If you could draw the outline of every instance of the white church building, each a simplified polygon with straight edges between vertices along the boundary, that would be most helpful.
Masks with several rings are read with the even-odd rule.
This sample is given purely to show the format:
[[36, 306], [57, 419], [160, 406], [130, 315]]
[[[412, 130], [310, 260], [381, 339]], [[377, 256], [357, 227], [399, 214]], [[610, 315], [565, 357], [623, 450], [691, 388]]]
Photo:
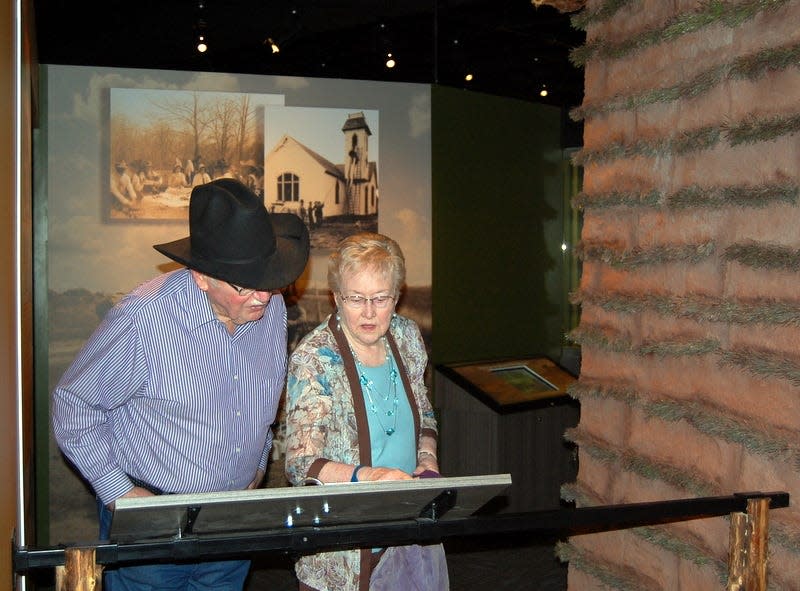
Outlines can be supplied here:
[[377, 163], [369, 161], [368, 140], [371, 133], [363, 112], [349, 114], [342, 128], [344, 138], [343, 163], [335, 164], [287, 134], [283, 135], [266, 157], [264, 179], [265, 205], [270, 211], [299, 213], [320, 205], [324, 218], [343, 216], [361, 216], [377, 214], [379, 198], [377, 174]]

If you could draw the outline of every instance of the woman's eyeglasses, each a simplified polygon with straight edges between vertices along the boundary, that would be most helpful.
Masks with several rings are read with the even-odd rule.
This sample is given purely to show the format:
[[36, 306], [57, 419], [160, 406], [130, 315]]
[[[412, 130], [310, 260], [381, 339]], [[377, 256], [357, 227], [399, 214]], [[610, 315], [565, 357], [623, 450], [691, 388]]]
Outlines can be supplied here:
[[379, 295], [371, 297], [366, 297], [359, 295], [351, 295], [347, 296], [340, 294], [341, 299], [345, 302], [346, 305], [352, 309], [363, 309], [369, 301], [376, 309], [383, 309], [389, 306], [396, 298], [392, 295]]

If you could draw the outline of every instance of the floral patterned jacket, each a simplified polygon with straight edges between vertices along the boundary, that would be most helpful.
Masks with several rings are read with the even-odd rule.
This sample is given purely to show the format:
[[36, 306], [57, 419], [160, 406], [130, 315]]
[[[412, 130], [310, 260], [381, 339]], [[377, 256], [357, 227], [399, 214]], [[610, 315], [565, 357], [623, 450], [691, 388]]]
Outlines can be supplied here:
[[[286, 424], [286, 475], [293, 485], [302, 485], [308, 477], [317, 477], [322, 466], [329, 461], [357, 464], [372, 465], [366, 409], [356, 372], [355, 362], [335, 316], [331, 316], [303, 338], [289, 359], [287, 389]], [[437, 425], [423, 379], [428, 359], [421, 333], [413, 320], [396, 314], [391, 322], [387, 338], [398, 364], [414, 417], [418, 443], [423, 435], [437, 437]], [[368, 588], [370, 568], [361, 569], [361, 557], [368, 557], [370, 550], [366, 549], [320, 553], [300, 558], [294, 567], [299, 580], [321, 591], [355, 591]]]

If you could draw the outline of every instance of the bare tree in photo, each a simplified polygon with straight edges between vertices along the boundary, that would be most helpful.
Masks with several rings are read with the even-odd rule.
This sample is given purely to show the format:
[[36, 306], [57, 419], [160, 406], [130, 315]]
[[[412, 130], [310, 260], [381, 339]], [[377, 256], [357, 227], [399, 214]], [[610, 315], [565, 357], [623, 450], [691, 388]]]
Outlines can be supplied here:
[[254, 119], [253, 114], [250, 110], [250, 100], [248, 95], [241, 96], [239, 111], [239, 128], [236, 134], [236, 155], [235, 162], [242, 162], [245, 158], [245, 144], [247, 136], [247, 130], [249, 121]]
[[204, 106], [201, 102], [198, 92], [193, 92], [191, 102], [179, 101], [166, 98], [157, 100], [152, 98], [151, 103], [162, 113], [161, 117], [179, 130], [183, 129], [183, 134], [188, 135], [191, 142], [190, 157], [195, 158], [201, 153], [200, 148], [205, 131], [211, 123], [214, 115], [212, 106]]

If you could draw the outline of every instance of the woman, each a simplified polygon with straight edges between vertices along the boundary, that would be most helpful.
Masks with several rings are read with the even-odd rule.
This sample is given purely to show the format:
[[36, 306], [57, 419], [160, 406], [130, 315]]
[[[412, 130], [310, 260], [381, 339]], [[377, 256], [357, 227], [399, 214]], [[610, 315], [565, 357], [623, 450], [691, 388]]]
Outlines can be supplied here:
[[[323, 483], [410, 479], [419, 476], [438, 476], [437, 447], [437, 426], [424, 382], [427, 354], [417, 323], [394, 312], [405, 277], [405, 260], [396, 241], [376, 233], [359, 233], [344, 239], [329, 258], [328, 279], [337, 311], [303, 338], [289, 359], [287, 394], [286, 475], [293, 485], [303, 485], [309, 480]], [[366, 588], [374, 569], [371, 588], [391, 588], [391, 579], [401, 574], [394, 564], [413, 558], [425, 560], [426, 583], [424, 589], [447, 589], [447, 569], [441, 545], [389, 548], [385, 552], [369, 549], [328, 552], [300, 558], [295, 568], [302, 589], [355, 591]]]

